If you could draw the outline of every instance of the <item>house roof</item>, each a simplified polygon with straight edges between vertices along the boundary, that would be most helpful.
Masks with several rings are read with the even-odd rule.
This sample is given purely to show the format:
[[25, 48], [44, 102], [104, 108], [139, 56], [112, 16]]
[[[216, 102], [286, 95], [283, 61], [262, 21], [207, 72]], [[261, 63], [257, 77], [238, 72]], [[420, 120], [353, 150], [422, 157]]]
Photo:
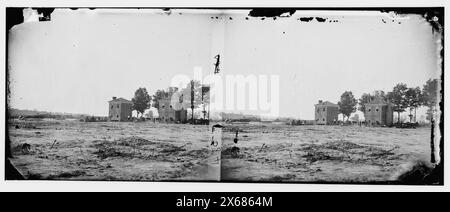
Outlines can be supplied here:
[[338, 105], [328, 101], [323, 101], [325, 102], [322, 102], [314, 105], [317, 106], [325, 106], [340, 107]]
[[375, 98], [367, 103], [365, 104], [390, 104], [390, 102], [384, 100], [383, 98], [379, 97], [375, 97]]
[[131, 103], [133, 102], [123, 98], [117, 98], [109, 101], [107, 102], [118, 102], [127, 103]]

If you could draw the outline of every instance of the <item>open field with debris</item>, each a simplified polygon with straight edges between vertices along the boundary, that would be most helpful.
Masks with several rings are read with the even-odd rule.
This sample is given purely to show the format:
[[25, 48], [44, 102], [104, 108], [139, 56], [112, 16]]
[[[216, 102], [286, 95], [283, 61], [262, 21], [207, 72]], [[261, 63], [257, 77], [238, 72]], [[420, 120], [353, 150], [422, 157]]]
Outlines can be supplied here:
[[[222, 134], [222, 148], [211, 147], [211, 126], [182, 124], [166, 124], [147, 122], [80, 122], [76, 120], [49, 120], [10, 120], [8, 125], [13, 157], [12, 162], [27, 179], [46, 180], [88, 180], [151, 181], [219, 181], [284, 182], [342, 182], [355, 183], [395, 181], [401, 174], [409, 170], [419, 161], [430, 163], [430, 127], [421, 127], [414, 129], [379, 128], [352, 126], [295, 126], [276, 124], [226, 124]], [[234, 143], [236, 129], [239, 133], [237, 144]]]
[[148, 122], [80, 122], [76, 120], [47, 120], [10, 120], [8, 125], [13, 157], [12, 162], [16, 167], [27, 179], [46, 180], [74, 180], [165, 181], [218, 181], [220, 176], [219, 170], [220, 150], [210, 148], [210, 133], [209, 126], [172, 124], [163, 124]]
[[[221, 160], [221, 181], [238, 181], [293, 182], [313, 182], [372, 183], [394, 181], [402, 174], [420, 161], [424, 163], [430, 163], [430, 140], [431, 132], [430, 127], [423, 127], [415, 129], [381, 128], [353, 126], [293, 126], [266, 124], [251, 125], [247, 124], [227, 125], [223, 131], [223, 148]], [[239, 132], [237, 144], [234, 143], [235, 133], [237, 129]]]

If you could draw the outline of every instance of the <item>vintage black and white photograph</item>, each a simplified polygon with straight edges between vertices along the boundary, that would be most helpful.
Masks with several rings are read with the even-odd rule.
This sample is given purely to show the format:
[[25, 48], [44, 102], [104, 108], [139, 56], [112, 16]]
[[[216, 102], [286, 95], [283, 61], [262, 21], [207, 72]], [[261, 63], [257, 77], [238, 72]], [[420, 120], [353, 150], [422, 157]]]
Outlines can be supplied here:
[[131, 181], [237, 182], [256, 183], [301, 183], [443, 185], [443, 17], [443, 8], [368, 8], [215, 8], [30, 8], [6, 8], [7, 20], [6, 96], [7, 104], [6, 135], [6, 180]]

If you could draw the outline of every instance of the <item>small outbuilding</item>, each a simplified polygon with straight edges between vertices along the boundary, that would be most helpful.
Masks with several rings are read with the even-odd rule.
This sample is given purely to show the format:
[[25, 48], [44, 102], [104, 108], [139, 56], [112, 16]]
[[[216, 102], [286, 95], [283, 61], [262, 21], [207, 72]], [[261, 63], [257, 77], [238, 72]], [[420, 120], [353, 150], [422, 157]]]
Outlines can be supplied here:
[[336, 104], [326, 101], [319, 100], [318, 104], [315, 105], [315, 124], [322, 125], [330, 125], [338, 123], [339, 106]]
[[113, 97], [109, 102], [109, 116], [108, 116], [110, 121], [131, 121], [132, 119], [132, 107], [133, 103], [130, 101], [123, 98], [119, 98]]

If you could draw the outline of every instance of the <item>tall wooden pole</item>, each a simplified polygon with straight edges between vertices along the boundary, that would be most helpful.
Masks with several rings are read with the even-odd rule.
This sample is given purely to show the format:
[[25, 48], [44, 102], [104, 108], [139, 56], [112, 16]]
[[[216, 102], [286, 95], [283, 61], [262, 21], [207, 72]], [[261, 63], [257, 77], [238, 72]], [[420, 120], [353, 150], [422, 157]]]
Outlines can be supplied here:
[[194, 124], [194, 80], [191, 80], [191, 112], [192, 110], [191, 119], [191, 123]]
[[431, 137], [430, 141], [431, 153], [431, 158], [430, 162], [434, 164], [436, 162], [435, 155], [434, 138], [434, 133], [435, 123], [433, 118], [431, 118]]

